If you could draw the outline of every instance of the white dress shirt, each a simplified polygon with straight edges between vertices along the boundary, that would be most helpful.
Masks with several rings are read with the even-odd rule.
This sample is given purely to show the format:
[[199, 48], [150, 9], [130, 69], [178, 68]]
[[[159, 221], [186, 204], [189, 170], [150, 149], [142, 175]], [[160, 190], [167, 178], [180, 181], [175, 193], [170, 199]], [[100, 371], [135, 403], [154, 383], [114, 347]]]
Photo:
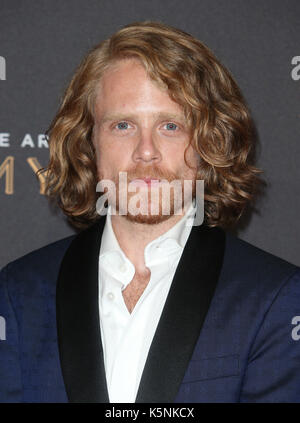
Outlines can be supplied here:
[[145, 264], [151, 271], [150, 281], [130, 314], [123, 299], [122, 292], [134, 277], [135, 267], [120, 247], [113, 230], [111, 222], [110, 207], [108, 211], [101, 244], [99, 259], [99, 302], [100, 324], [107, 384], [110, 403], [131, 403], [135, 401], [141, 377], [152, 340], [156, 330], [178, 263], [190, 233], [195, 212], [194, 206], [192, 203], [185, 215], [169, 230], [146, 245], [144, 252]]

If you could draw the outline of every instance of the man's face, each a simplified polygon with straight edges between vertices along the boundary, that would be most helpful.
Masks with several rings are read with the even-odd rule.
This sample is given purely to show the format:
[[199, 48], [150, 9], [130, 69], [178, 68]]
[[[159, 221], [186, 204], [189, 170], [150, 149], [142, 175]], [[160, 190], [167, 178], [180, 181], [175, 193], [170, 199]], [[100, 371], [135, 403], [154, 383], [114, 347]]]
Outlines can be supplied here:
[[[141, 213], [134, 215], [130, 213], [130, 207], [127, 207], [127, 219], [142, 223], [156, 223], [164, 221], [174, 214], [177, 210], [174, 196], [182, 195], [181, 210], [184, 198], [182, 194], [183, 180], [190, 180], [195, 181], [198, 161], [198, 155], [190, 145], [186, 153], [186, 160], [192, 169], [185, 164], [184, 157], [184, 152], [189, 142], [189, 133], [187, 124], [182, 108], [169, 97], [168, 93], [150, 79], [141, 63], [134, 59], [127, 59], [118, 62], [116, 66], [106, 72], [101, 79], [95, 103], [95, 123], [93, 141], [96, 151], [97, 166], [99, 180], [111, 180], [117, 185], [115, 210], [119, 211], [119, 197], [127, 199], [127, 206], [140, 189], [148, 196], [148, 214]], [[179, 189], [175, 182], [175, 188], [171, 190], [170, 200], [163, 192], [163, 182], [158, 183], [157, 179], [171, 182], [175, 180], [181, 181]], [[119, 172], [127, 172], [127, 181], [132, 186], [135, 193], [123, 189], [119, 184]], [[168, 201], [170, 205], [170, 215], [165, 215], [162, 211], [162, 201]], [[159, 214], [151, 214], [151, 202], [159, 202]], [[138, 183], [135, 179], [144, 179], [146, 182]]]

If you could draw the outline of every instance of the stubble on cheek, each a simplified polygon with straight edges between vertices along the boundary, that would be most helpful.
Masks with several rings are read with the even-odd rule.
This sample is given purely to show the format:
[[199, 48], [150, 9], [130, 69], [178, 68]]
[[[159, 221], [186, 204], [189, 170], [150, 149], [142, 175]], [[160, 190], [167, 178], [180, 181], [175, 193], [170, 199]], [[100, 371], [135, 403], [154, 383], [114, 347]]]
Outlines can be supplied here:
[[[119, 172], [112, 174], [111, 170], [99, 169], [98, 173], [99, 177], [99, 181], [108, 180], [115, 185], [114, 191], [108, 192], [108, 190], [103, 190], [107, 193], [108, 205], [112, 205], [112, 210], [122, 215], [130, 221], [138, 223], [149, 224], [154, 224], [162, 222], [174, 215], [180, 213], [186, 205], [185, 201], [184, 182], [184, 177], [192, 181], [192, 198], [194, 198], [195, 188], [194, 190], [196, 173], [187, 172], [185, 175], [179, 175], [174, 172], [166, 171], [156, 166], [152, 166], [147, 168], [137, 165], [121, 172], [127, 172], [125, 185], [120, 185]], [[175, 188], [171, 188], [167, 197], [162, 187], [158, 188], [145, 188], [144, 195], [147, 199], [146, 206], [141, 207], [139, 201], [136, 202], [136, 195], [139, 194], [141, 188], [137, 187], [129, 193], [129, 185], [132, 180], [145, 178], [143, 177], [148, 176], [166, 181], [170, 183], [176, 181]], [[141, 210], [138, 214], [131, 213], [130, 205], [135, 204], [136, 207]]]

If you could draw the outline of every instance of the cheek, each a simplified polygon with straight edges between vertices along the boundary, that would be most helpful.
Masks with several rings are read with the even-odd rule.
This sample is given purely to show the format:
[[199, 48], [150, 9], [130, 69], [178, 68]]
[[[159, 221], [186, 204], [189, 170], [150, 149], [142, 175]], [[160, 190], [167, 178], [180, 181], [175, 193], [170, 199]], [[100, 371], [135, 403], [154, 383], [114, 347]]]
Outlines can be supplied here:
[[190, 145], [186, 152], [186, 157], [187, 163], [194, 167], [198, 165], [199, 159], [199, 155]]
[[197, 156], [196, 156], [192, 153], [188, 154], [188, 152], [185, 157], [186, 157], [186, 164], [183, 158], [183, 162], [184, 174], [187, 175], [188, 175], [188, 179], [190, 179], [195, 178], [197, 174], [198, 166], [199, 161]]
[[128, 166], [128, 159], [125, 151], [121, 149], [112, 149], [111, 146], [104, 146], [99, 147], [97, 154], [97, 164], [98, 170], [107, 175], [113, 176], [121, 170], [126, 169], [126, 166]]
[[173, 156], [173, 160], [169, 155], [170, 160], [169, 160], [171, 164], [172, 160], [175, 166], [176, 162], [179, 169], [180, 169], [182, 173], [194, 174], [196, 170], [198, 161], [198, 155], [196, 155], [194, 151], [189, 148], [186, 152], [184, 148], [181, 149], [176, 152]]
[[109, 169], [109, 160], [108, 153], [105, 148], [101, 145], [99, 141], [94, 143], [95, 149], [96, 162], [98, 173], [102, 175], [103, 178], [103, 174], [107, 174], [107, 169]]

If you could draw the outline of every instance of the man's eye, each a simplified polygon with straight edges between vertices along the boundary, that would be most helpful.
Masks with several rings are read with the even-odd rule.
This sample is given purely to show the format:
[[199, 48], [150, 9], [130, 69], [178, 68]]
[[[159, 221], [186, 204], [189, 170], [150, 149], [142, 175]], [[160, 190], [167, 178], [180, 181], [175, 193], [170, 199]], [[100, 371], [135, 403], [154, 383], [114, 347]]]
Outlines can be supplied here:
[[167, 130], [176, 131], [176, 129], [179, 127], [174, 123], [170, 123], [172, 122], [165, 124]]
[[120, 122], [116, 125], [117, 127], [117, 128], [121, 130], [125, 130], [128, 129], [129, 125], [127, 122]]

